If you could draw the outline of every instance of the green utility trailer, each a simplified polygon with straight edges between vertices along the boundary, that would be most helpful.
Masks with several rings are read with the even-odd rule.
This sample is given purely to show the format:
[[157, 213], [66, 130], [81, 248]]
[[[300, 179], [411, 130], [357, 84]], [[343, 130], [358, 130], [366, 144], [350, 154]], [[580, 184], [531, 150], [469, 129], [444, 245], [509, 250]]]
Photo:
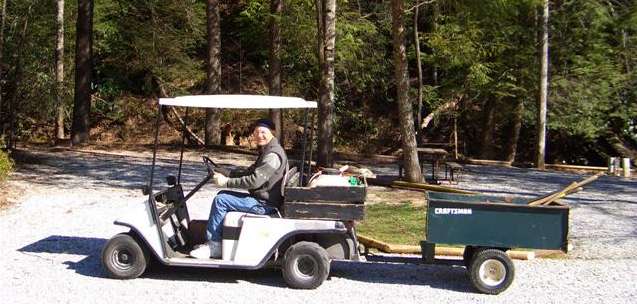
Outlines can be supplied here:
[[565, 205], [528, 205], [529, 200], [513, 197], [504, 197], [433, 192], [426, 192], [427, 205], [425, 241], [421, 241], [423, 263], [444, 263], [444, 261], [433, 258], [436, 244], [465, 246], [463, 261], [468, 270], [472, 283], [479, 291], [490, 294], [497, 294], [508, 288], [514, 277], [514, 266], [506, 251], [512, 248], [547, 249], [567, 251], [568, 225], [569, 207]]

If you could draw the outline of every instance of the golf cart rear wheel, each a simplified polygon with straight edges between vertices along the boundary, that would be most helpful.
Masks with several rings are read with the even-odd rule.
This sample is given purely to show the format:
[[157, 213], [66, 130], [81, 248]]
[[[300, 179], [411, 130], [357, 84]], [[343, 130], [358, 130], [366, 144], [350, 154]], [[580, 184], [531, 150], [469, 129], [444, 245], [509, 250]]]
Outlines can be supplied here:
[[149, 258], [141, 246], [131, 235], [124, 233], [115, 236], [108, 241], [102, 252], [102, 263], [108, 275], [113, 278], [118, 279], [132, 279], [138, 277], [145, 271]]
[[482, 249], [474, 253], [469, 270], [470, 279], [474, 287], [479, 291], [486, 294], [498, 294], [507, 289], [513, 281], [515, 272], [513, 263], [504, 251], [496, 249]]
[[323, 283], [329, 274], [330, 268], [330, 262], [326, 250], [317, 244], [312, 242], [299, 242], [288, 248], [284, 256], [282, 271], [283, 277], [289, 287], [299, 289], [315, 289]]

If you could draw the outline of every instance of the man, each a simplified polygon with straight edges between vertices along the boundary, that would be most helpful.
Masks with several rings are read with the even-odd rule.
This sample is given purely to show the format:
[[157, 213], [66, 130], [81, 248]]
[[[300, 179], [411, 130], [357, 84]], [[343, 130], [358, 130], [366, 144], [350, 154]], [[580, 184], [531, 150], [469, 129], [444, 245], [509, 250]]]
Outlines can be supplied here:
[[270, 119], [260, 119], [255, 122], [252, 135], [259, 149], [259, 154], [256, 162], [245, 170], [233, 170], [228, 177], [215, 172], [212, 182], [220, 187], [239, 188], [248, 189], [248, 193], [223, 190], [219, 192], [213, 201], [208, 223], [206, 236], [207, 242], [199, 246], [190, 252], [191, 257], [204, 259], [221, 257], [221, 245], [223, 220], [227, 212], [236, 211], [258, 214], [270, 214], [276, 212], [275, 207], [279, 207], [282, 202], [281, 185], [287, 166], [287, 157], [284, 150], [273, 135], [274, 125]]

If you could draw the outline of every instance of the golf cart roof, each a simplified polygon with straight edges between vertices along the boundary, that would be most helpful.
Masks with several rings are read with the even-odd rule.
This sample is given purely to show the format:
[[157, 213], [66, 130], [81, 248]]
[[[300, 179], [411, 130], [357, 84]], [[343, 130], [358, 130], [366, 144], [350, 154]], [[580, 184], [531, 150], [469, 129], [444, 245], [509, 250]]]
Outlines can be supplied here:
[[316, 108], [318, 103], [311, 101], [307, 101], [301, 98], [293, 97], [270, 96], [258, 95], [192, 95], [190, 96], [180, 96], [172, 98], [159, 98], [159, 104], [162, 105], [186, 107], [209, 108], [238, 109], [270, 109], [293, 108]]

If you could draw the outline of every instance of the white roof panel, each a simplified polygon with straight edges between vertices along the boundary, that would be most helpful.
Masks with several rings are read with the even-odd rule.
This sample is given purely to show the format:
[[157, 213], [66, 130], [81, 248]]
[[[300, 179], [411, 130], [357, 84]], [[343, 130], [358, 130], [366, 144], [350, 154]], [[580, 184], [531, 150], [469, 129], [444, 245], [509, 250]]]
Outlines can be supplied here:
[[159, 103], [163, 105], [187, 107], [210, 108], [235, 109], [269, 109], [292, 108], [316, 108], [318, 103], [311, 101], [307, 101], [301, 98], [293, 97], [270, 96], [260, 95], [192, 95], [190, 96], [180, 96], [173, 98], [160, 98]]

